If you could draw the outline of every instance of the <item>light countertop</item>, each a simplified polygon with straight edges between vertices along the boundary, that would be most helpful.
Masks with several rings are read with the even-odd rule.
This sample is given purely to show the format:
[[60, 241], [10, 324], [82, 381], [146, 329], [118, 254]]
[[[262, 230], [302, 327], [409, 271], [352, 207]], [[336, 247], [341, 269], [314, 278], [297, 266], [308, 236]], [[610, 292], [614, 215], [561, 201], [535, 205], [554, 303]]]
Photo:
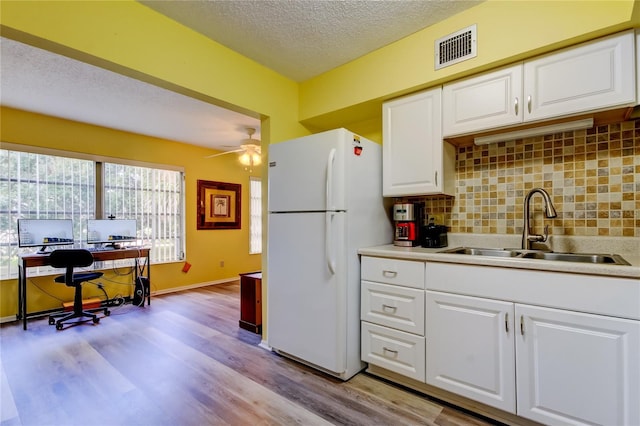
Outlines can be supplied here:
[[476, 256], [440, 252], [458, 247], [499, 248], [520, 248], [520, 236], [509, 235], [451, 234], [447, 236], [450, 242], [446, 248], [399, 247], [391, 244], [373, 247], [361, 248], [358, 252], [362, 255], [402, 259], [489, 266], [549, 271], [569, 273], [640, 279], [640, 238], [624, 237], [552, 237], [544, 248], [555, 252], [572, 253], [582, 253], [615, 254], [621, 255], [630, 265], [599, 264], [506, 257]]

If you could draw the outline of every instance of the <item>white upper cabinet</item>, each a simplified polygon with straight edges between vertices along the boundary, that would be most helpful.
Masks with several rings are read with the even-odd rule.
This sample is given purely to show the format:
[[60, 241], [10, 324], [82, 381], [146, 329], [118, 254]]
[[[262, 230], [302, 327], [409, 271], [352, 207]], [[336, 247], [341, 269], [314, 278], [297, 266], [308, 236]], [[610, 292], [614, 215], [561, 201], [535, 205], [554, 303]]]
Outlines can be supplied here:
[[454, 187], [452, 183], [453, 173], [445, 177], [445, 168], [454, 167], [455, 151], [449, 144], [445, 144], [442, 139], [441, 108], [442, 88], [433, 89], [383, 103], [383, 196], [388, 197], [447, 193], [453, 195]]
[[444, 136], [469, 133], [479, 130], [519, 124], [522, 120], [522, 64], [513, 66], [443, 86], [443, 132]]
[[636, 104], [640, 104], [640, 30], [636, 30], [636, 35], [635, 33], [636, 39], [636, 88], [637, 92], [636, 99]]
[[622, 105], [635, 103], [635, 52], [634, 33], [630, 31], [625, 33], [552, 54], [524, 63], [524, 90], [526, 106], [524, 113], [525, 121], [551, 118], [576, 113], [611, 108]]
[[443, 86], [443, 137], [467, 134], [525, 123], [569, 116], [591, 111], [596, 111], [636, 104], [635, 33], [631, 30], [626, 32], [552, 53], [526, 62]]

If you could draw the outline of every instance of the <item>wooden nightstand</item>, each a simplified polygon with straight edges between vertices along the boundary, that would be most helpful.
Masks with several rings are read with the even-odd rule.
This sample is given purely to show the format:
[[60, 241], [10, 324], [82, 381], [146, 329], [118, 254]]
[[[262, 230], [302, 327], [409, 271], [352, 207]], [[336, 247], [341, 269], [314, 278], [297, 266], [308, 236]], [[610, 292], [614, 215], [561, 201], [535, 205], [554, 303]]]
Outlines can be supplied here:
[[241, 298], [240, 305], [241, 315], [239, 325], [242, 328], [261, 335], [262, 327], [261, 279], [262, 275], [261, 272], [255, 272], [253, 273], [240, 274], [240, 294]]

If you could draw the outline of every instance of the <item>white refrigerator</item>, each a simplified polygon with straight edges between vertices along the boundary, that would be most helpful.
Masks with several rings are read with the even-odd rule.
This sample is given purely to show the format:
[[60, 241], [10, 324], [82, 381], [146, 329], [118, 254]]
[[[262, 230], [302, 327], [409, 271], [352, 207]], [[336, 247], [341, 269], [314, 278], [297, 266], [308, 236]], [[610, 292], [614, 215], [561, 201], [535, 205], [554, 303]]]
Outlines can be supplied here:
[[285, 356], [295, 359], [346, 381], [364, 368], [360, 355], [360, 264], [357, 249], [392, 242], [392, 226], [382, 194], [381, 146], [345, 129], [337, 129], [276, 144], [269, 145], [268, 236], [267, 265], [267, 340], [272, 349]]

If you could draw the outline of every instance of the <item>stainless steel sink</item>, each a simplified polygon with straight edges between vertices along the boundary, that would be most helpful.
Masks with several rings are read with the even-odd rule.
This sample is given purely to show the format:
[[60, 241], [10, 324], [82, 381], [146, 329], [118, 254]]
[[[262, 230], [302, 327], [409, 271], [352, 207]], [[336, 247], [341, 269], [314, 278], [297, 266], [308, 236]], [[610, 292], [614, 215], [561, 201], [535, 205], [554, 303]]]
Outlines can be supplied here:
[[513, 249], [479, 248], [461, 247], [443, 250], [438, 253], [460, 254], [465, 255], [516, 258], [538, 260], [544, 260], [570, 262], [599, 264], [631, 265], [624, 258], [619, 255], [613, 254], [594, 254], [572, 253], [560, 253], [541, 251], [536, 251]]
[[521, 257], [529, 259], [536, 259], [560, 261], [600, 264], [607, 264], [630, 265], [626, 260], [619, 255], [601, 254], [585, 254], [563, 253], [530, 252], [528, 253], [523, 253]]
[[519, 251], [504, 249], [481, 248], [459, 247], [458, 248], [441, 251], [441, 253], [449, 253], [470, 255], [479, 256], [509, 257], [516, 257], [520, 255]]

